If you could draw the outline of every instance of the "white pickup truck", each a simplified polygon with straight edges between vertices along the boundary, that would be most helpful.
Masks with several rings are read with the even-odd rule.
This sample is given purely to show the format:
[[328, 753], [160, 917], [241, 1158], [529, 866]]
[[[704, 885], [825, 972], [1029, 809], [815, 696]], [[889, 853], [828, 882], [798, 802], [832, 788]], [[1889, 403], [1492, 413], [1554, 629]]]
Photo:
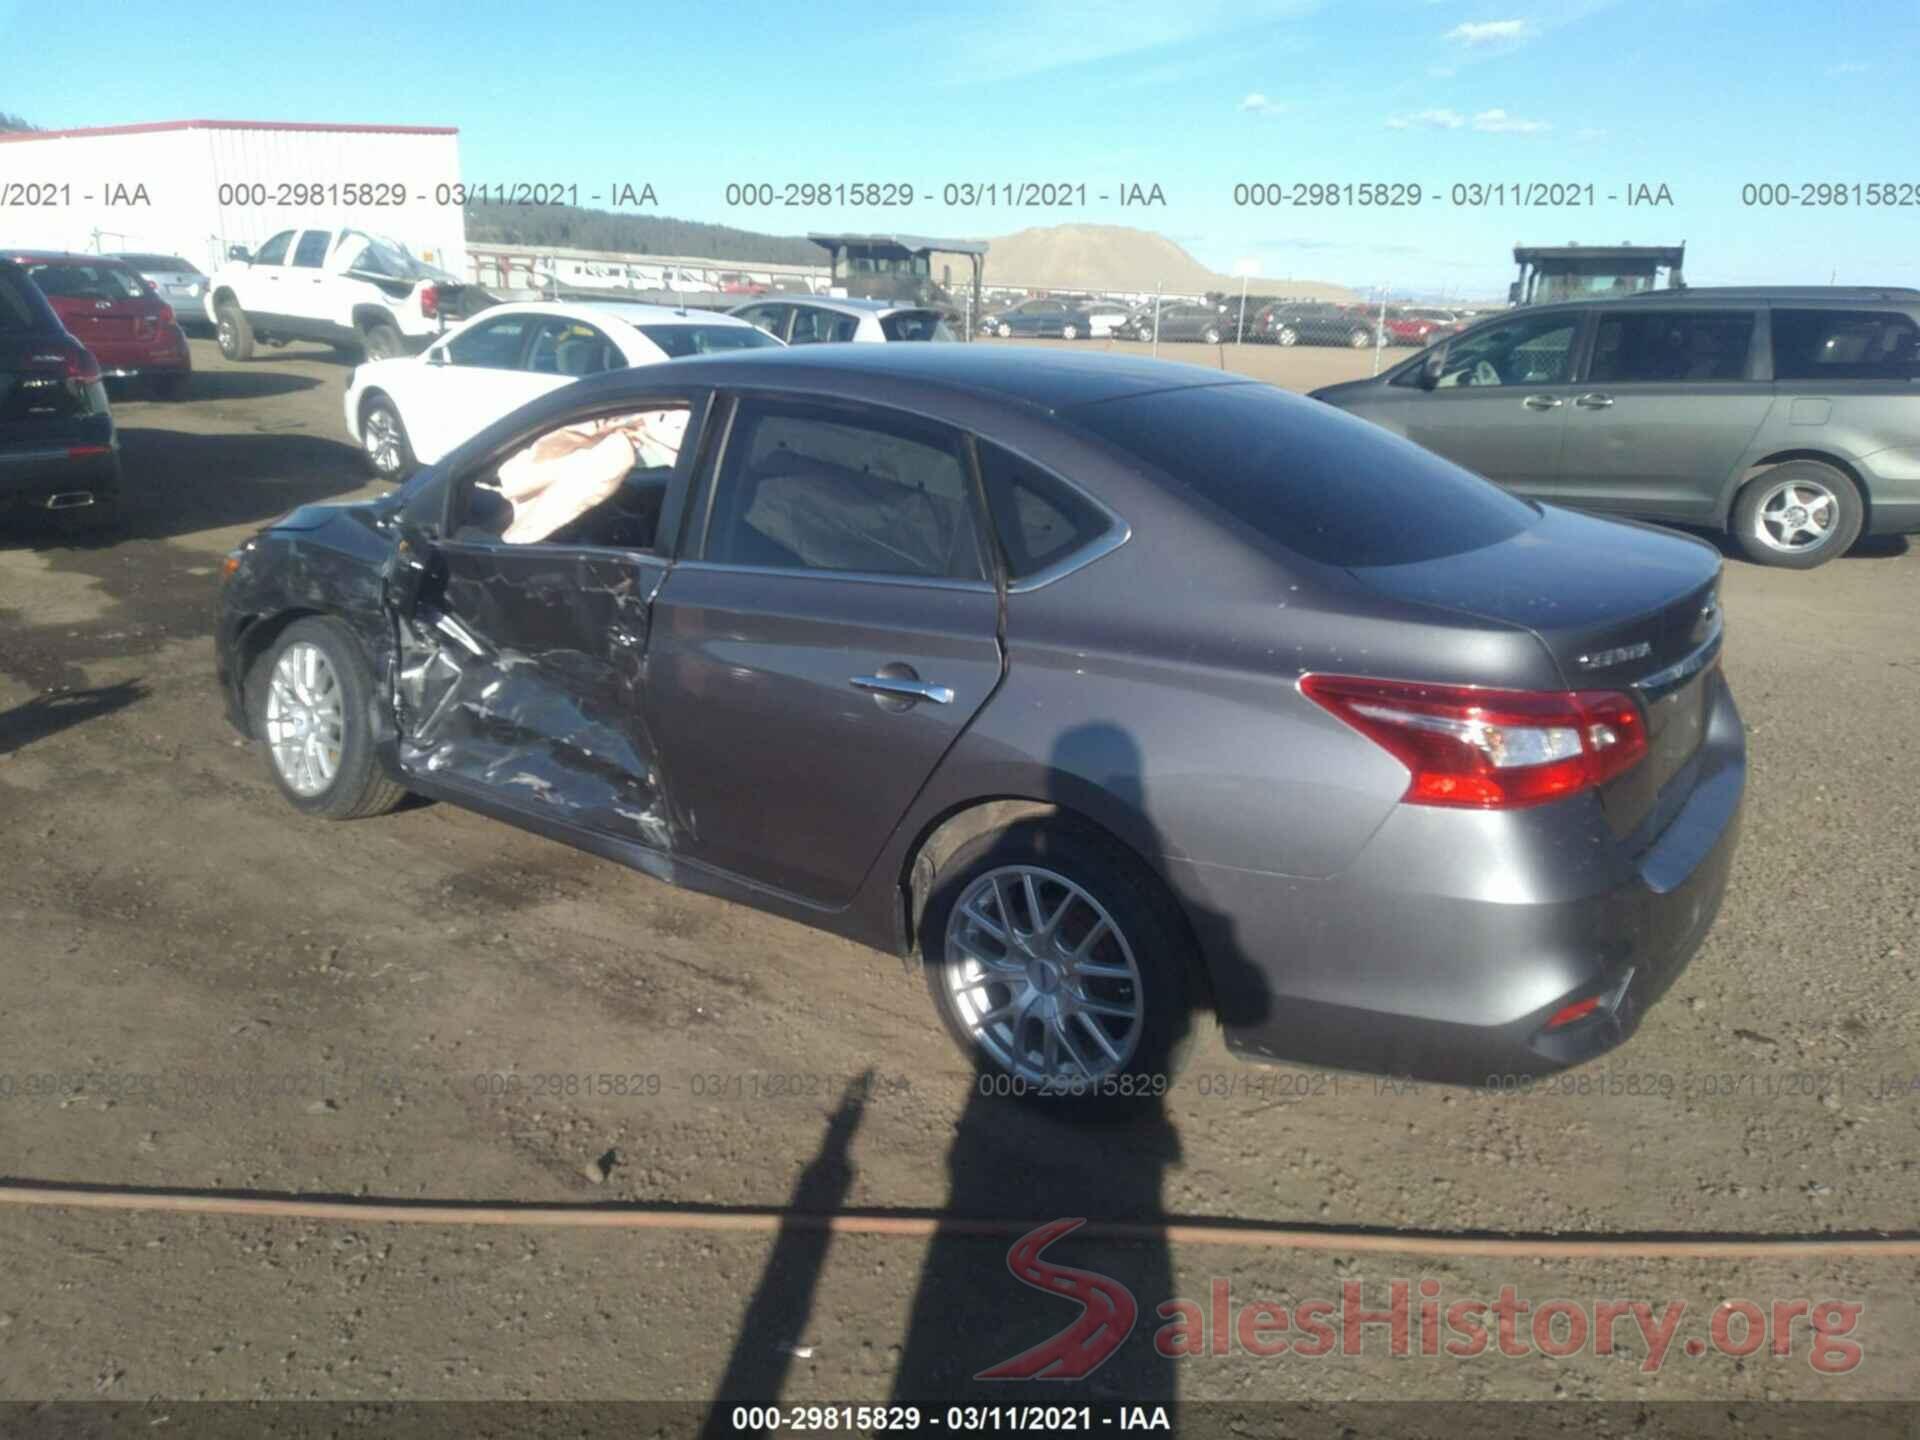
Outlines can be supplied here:
[[417, 259], [399, 242], [354, 227], [284, 230], [267, 239], [254, 254], [236, 246], [208, 284], [204, 305], [226, 359], [249, 360], [256, 342], [281, 346], [290, 341], [316, 341], [371, 360], [421, 351], [445, 330], [495, 302], [485, 291]]

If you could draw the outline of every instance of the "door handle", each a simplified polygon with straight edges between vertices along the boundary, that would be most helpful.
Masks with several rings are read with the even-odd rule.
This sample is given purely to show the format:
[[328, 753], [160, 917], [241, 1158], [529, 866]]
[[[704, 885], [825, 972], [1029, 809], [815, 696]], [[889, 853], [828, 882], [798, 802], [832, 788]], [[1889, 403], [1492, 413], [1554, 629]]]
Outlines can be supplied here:
[[850, 682], [854, 687], [878, 694], [909, 700], [924, 700], [943, 705], [952, 702], [955, 697], [953, 690], [947, 687], [904, 677], [884, 675], [854, 676]]
[[1583, 408], [1604, 408], [1611, 407], [1614, 402], [1612, 396], [1596, 392], [1585, 394], [1577, 398], [1575, 404]]
[[1560, 407], [1563, 402], [1559, 396], [1536, 394], [1528, 396], [1523, 400], [1523, 404], [1531, 409], [1544, 410]]

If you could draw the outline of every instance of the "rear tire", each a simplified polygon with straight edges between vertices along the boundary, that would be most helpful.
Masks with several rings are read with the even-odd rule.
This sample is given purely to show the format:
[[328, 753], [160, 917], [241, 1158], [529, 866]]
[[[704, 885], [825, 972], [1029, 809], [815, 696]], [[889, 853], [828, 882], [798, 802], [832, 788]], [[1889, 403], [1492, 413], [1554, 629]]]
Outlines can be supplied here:
[[1223, 333], [1216, 327], [1209, 326], [1203, 333], [1203, 342], [1212, 345], [1217, 345], [1221, 343]]
[[362, 350], [368, 362], [398, 357], [405, 352], [398, 329], [384, 322], [376, 322], [367, 326], [362, 332]]
[[1729, 533], [1749, 559], [1763, 565], [1804, 570], [1817, 567], [1846, 552], [1859, 536], [1866, 513], [1859, 491], [1849, 477], [1835, 467], [1816, 461], [1796, 460], [1770, 468], [1747, 484], [1734, 503]]
[[[1035, 818], [975, 838], [950, 855], [935, 875], [920, 925], [920, 946], [929, 990], [942, 1023], [974, 1065], [983, 1094], [1015, 1096], [1045, 1105], [1110, 1109], [1166, 1096], [1191, 1036], [1194, 953], [1184, 921], [1159, 879], [1120, 844], [1097, 832], [1052, 820]], [[996, 926], [1016, 933], [1012, 941], [994, 939]]]
[[1076, 326], [1070, 324], [1063, 326], [1062, 338], [1069, 341], [1074, 340], [1078, 338], [1078, 330]]
[[149, 382], [150, 392], [155, 399], [172, 402], [185, 399], [190, 385], [190, 374], [178, 373], [168, 373], [150, 377]]
[[1285, 347], [1292, 347], [1299, 343], [1299, 333], [1291, 327], [1283, 326], [1275, 334], [1276, 343]]
[[1354, 330], [1349, 337], [1349, 346], [1354, 349], [1371, 348], [1375, 342], [1374, 334], [1364, 330]]
[[217, 338], [223, 356], [230, 361], [245, 362], [251, 359], [254, 351], [255, 337], [247, 316], [235, 302], [228, 300], [217, 307]]
[[290, 625], [258, 660], [248, 676], [247, 695], [252, 732], [262, 743], [268, 773], [289, 803], [306, 815], [331, 819], [363, 818], [389, 812], [401, 802], [407, 791], [386, 776], [376, 757], [371, 722], [374, 680], [360, 644], [340, 620], [315, 616]]

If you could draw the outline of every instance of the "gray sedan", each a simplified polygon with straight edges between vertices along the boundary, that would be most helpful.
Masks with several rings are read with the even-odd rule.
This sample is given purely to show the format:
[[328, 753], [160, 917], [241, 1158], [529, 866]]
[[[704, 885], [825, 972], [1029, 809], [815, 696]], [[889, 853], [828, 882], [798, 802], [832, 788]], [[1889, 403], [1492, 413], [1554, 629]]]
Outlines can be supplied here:
[[297, 811], [335, 819], [378, 814], [410, 791], [469, 807], [648, 873], [919, 960], [939, 1017], [995, 1091], [1066, 1102], [1161, 1093], [1203, 1008], [1242, 1053], [1475, 1083], [1581, 1062], [1623, 1041], [1693, 953], [1720, 908], [1746, 774], [1741, 724], [1719, 665], [1718, 553], [1696, 540], [1525, 502], [1366, 422], [1215, 370], [1099, 355], [932, 345], [808, 347], [684, 361], [583, 379], [501, 419], [385, 499], [295, 510], [232, 554], [217, 632], [228, 718], [260, 743], [269, 775]]
[[178, 256], [144, 252], [126, 252], [112, 256], [131, 266], [175, 312], [176, 323], [189, 332], [211, 332], [212, 327], [203, 312], [208, 278], [189, 261]]

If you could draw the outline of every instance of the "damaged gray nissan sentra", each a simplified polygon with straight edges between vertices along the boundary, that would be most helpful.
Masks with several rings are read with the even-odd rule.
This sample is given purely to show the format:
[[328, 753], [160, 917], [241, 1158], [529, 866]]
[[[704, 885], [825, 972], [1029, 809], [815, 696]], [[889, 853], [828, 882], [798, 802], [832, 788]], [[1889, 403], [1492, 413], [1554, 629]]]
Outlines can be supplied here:
[[1334, 408], [1205, 369], [1115, 357], [958, 346], [843, 346], [682, 361], [584, 379], [511, 414], [381, 500], [297, 509], [228, 557], [217, 643], [226, 708], [296, 809], [332, 819], [379, 814], [409, 791], [469, 807], [669, 880], [921, 960], [937, 1011], [986, 1078], [1028, 1096], [1109, 1098], [1164, 1087], [1198, 1010], [1211, 1009], [1240, 1054], [1470, 1084], [1572, 1065], [1622, 1042], [1699, 946], [1722, 901], [1746, 776], [1743, 731], [1720, 666], [1719, 553], [1686, 536], [1530, 503]]

